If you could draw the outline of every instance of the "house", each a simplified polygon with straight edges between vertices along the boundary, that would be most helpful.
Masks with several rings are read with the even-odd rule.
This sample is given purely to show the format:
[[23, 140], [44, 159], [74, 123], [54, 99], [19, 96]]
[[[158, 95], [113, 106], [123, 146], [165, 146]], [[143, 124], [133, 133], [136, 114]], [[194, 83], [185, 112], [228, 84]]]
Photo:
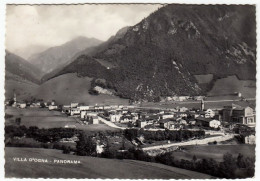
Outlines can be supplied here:
[[83, 119], [84, 119], [87, 112], [88, 111], [81, 111], [80, 114], [80, 118]]
[[140, 119], [136, 121], [138, 127], [140, 128], [144, 128], [147, 124], [148, 123], [144, 120], [140, 120]]
[[26, 103], [20, 103], [19, 107], [22, 109], [26, 108]]
[[49, 108], [49, 111], [53, 110], [57, 110], [58, 108], [58, 106], [53, 105], [49, 105], [48, 110]]
[[78, 108], [71, 108], [70, 115], [72, 116], [76, 115], [80, 115], [80, 109]]
[[185, 107], [181, 107], [180, 109], [179, 107], [179, 112], [185, 112], [189, 110], [189, 109]]
[[215, 112], [211, 109], [207, 109], [205, 112], [205, 118], [213, 118], [215, 116]]
[[121, 115], [120, 122], [121, 123], [126, 123], [135, 121], [134, 118], [134, 116], [130, 115], [123, 115], [122, 117]]
[[232, 104], [232, 106], [225, 106], [223, 110], [219, 113], [223, 115], [222, 116], [223, 121], [228, 122], [236, 123], [240, 123], [246, 125], [250, 127], [255, 127], [256, 122], [255, 113], [253, 109], [254, 108], [248, 107], [250, 106], [244, 107], [238, 105]]
[[119, 122], [122, 115], [120, 114], [110, 114], [109, 117], [110, 121], [113, 122]]
[[106, 105], [105, 107], [104, 105], [104, 110], [110, 110], [111, 108], [111, 106]]
[[163, 116], [162, 114], [160, 118], [163, 119], [173, 118], [175, 116], [172, 114], [163, 114]]
[[99, 121], [98, 116], [91, 116], [89, 119], [89, 123], [92, 124], [99, 124]]
[[52, 100], [51, 103], [52, 106], [56, 105], [56, 104], [55, 100]]
[[86, 106], [82, 105], [77, 107], [81, 110], [79, 111], [85, 111], [89, 110], [89, 106]]
[[250, 136], [246, 136], [245, 139], [245, 144], [255, 144], [256, 143], [255, 140], [255, 135], [248, 135]]
[[210, 118], [199, 117], [195, 118], [196, 122], [196, 125], [198, 125], [206, 127], [216, 128], [220, 127], [221, 123], [219, 120], [212, 119]]
[[79, 104], [80, 103], [71, 103], [71, 108], [77, 108]]
[[164, 119], [159, 121], [160, 128], [169, 129], [174, 129], [174, 121], [176, 120], [170, 119]]
[[175, 116], [179, 118], [183, 118], [188, 116], [188, 113], [186, 112], [179, 112], [175, 113]]
[[181, 120], [178, 120], [179, 124], [183, 125], [187, 125], [187, 121], [183, 119], [179, 119]]

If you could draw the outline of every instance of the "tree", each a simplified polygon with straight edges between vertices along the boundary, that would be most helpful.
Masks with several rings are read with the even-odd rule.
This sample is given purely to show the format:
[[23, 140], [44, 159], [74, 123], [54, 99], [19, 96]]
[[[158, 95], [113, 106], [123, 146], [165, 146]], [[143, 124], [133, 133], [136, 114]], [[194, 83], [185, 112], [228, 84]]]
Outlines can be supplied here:
[[195, 154], [193, 157], [193, 162], [196, 162], [197, 160], [197, 158]]
[[64, 154], [70, 154], [71, 150], [71, 148], [63, 145], [62, 148]]
[[92, 139], [91, 137], [82, 133], [81, 133], [79, 137], [79, 141], [77, 141], [76, 150], [76, 154], [81, 156], [94, 155], [92, 156], [96, 155], [96, 144]]
[[21, 118], [16, 118], [15, 121], [16, 124], [19, 125], [21, 124]]

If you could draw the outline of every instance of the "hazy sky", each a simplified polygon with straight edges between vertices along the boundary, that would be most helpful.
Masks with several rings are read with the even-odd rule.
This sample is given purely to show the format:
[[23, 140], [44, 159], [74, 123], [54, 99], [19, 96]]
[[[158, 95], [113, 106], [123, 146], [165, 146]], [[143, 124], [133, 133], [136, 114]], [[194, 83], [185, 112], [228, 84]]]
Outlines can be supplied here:
[[26, 58], [30, 52], [37, 51], [33, 49], [40, 49], [43, 47], [49, 47], [59, 45], [79, 36], [93, 37], [102, 40], [107, 40], [110, 36], [115, 34], [120, 28], [138, 23], [145, 17], [146, 17], [152, 12], [158, 9], [162, 5], [129, 5], [123, 4], [125, 5], [7, 5], [6, 20], [6, 47], [10, 51]]

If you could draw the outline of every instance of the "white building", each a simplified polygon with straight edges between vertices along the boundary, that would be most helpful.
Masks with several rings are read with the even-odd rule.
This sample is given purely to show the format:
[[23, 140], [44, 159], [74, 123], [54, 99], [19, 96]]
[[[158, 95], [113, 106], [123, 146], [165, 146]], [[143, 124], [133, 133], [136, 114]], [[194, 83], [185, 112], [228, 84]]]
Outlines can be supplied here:
[[71, 115], [72, 116], [76, 115], [80, 115], [80, 109], [78, 108], [71, 108], [70, 116]]
[[26, 108], [26, 103], [20, 103], [19, 107], [22, 109]]
[[162, 116], [161, 114], [161, 119], [173, 118], [175, 116], [172, 114], [163, 114]]
[[246, 136], [245, 139], [245, 144], [255, 144], [256, 143], [255, 140], [255, 135], [248, 135], [250, 136]]
[[216, 119], [212, 120], [209, 122], [209, 127], [216, 128], [220, 127], [221, 123], [219, 120], [214, 120]]
[[213, 110], [209, 109], [208, 108], [205, 112], [205, 118], [213, 118], [215, 116], [215, 112]]
[[79, 111], [84, 111], [89, 110], [89, 106], [79, 106], [77, 107], [81, 110]]
[[123, 116], [120, 114], [110, 114], [109, 117], [110, 121], [113, 122], [119, 122], [121, 117]]
[[54, 110], [58, 109], [58, 106], [52, 105], [51, 105], [47, 108], [50, 110]]
[[77, 105], [80, 103], [71, 103], [71, 108], [75, 108], [79, 106]]

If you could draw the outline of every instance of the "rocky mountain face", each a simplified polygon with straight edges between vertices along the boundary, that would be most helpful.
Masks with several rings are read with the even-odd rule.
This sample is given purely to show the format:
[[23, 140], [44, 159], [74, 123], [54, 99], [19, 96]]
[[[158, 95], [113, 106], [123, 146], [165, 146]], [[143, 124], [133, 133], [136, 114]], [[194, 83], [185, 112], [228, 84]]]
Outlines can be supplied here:
[[6, 79], [11, 78], [9, 79], [13, 79], [15, 77], [23, 80], [32, 82], [36, 84], [39, 84], [41, 79], [41, 77], [43, 74], [43, 72], [33, 65], [28, 62], [22, 58], [8, 51], [6, 51], [5, 64], [6, 75]]
[[48, 73], [70, 61], [77, 53], [85, 49], [90, 47], [99, 45], [99, 44], [103, 42], [94, 38], [78, 37], [60, 46], [50, 48], [45, 51], [31, 56], [28, 60], [31, 63], [36, 66], [43, 71], [43, 72]]
[[[161, 96], [184, 95], [200, 95], [205, 94], [211, 88], [213, 83], [216, 79], [225, 77], [231, 75], [236, 75], [239, 79], [248, 80], [248, 79], [255, 80], [256, 72], [256, 37], [255, 6], [236, 6], [216, 5], [212, 6], [198, 5], [180, 5], [172, 4], [161, 8], [134, 26], [125, 29], [117, 35], [106, 42], [96, 47], [88, 55], [84, 54], [80, 56], [73, 62], [57, 73], [52, 77], [67, 73], [75, 72], [80, 76], [85, 76], [104, 79], [107, 81], [100, 86], [104, 88], [113, 88], [117, 95], [134, 100], [142, 100], [156, 101]], [[213, 80], [206, 84], [199, 84], [194, 75], [204, 75], [213, 73]], [[95, 78], [92, 83], [95, 84]]]

